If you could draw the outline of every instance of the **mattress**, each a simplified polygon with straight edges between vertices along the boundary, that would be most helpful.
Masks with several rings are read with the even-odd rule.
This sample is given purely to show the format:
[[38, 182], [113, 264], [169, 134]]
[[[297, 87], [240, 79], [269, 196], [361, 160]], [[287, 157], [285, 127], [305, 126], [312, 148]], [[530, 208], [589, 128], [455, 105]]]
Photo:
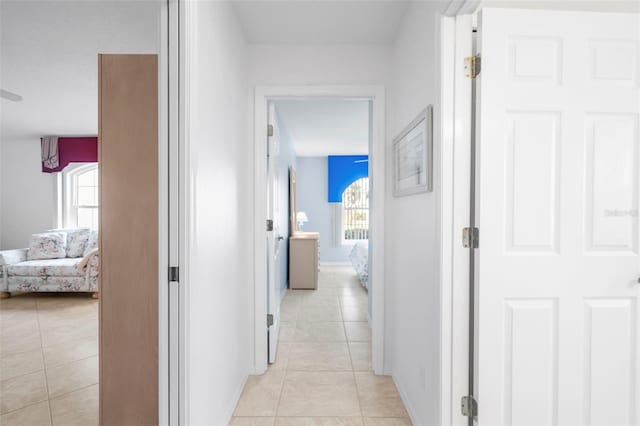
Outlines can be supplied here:
[[369, 245], [368, 241], [364, 242], [357, 242], [353, 247], [349, 255], [349, 258], [356, 272], [361, 283], [364, 287], [368, 289], [368, 257]]

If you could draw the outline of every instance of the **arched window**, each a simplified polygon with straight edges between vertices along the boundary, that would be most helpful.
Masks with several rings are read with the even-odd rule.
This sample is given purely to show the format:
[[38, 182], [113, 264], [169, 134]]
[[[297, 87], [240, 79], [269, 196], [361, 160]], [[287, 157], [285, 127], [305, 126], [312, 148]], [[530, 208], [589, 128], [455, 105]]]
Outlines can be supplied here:
[[68, 166], [63, 175], [63, 203], [63, 219], [64, 227], [71, 228], [83, 228], [98, 229], [99, 186], [98, 181], [98, 163], [92, 163], [72, 166]]
[[344, 191], [342, 195], [342, 220], [343, 230], [342, 234], [345, 242], [363, 240], [368, 240], [369, 228], [369, 178], [365, 177], [357, 180], [348, 186]]

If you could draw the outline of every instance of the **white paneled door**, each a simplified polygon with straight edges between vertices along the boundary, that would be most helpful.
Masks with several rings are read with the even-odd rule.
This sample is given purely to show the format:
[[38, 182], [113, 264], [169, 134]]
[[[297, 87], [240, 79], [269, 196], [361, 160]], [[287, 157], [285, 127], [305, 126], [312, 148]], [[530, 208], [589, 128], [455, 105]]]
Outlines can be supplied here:
[[282, 230], [280, 226], [280, 215], [279, 174], [279, 133], [274, 105], [269, 103], [268, 113], [269, 133], [267, 145], [267, 174], [268, 178], [267, 189], [268, 216], [274, 229], [267, 232], [268, 256], [268, 291], [267, 312], [272, 321], [268, 328], [268, 362], [273, 363], [276, 359], [280, 323], [281, 275], [281, 252], [280, 247], [283, 242]]
[[639, 214], [640, 182], [640, 20], [638, 15], [556, 11], [485, 9], [480, 16], [479, 45], [483, 65], [477, 81], [479, 86], [477, 220], [480, 233], [477, 310], [477, 376], [478, 424], [482, 426], [514, 425], [523, 426], [640, 426], [640, 319], [638, 311], [640, 298]]

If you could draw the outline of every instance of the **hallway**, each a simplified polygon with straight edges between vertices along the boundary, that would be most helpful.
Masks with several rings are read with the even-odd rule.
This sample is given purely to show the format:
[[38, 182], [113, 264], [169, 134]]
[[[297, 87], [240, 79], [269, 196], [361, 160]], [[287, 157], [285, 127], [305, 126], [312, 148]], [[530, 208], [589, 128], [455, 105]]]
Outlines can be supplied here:
[[374, 375], [371, 369], [371, 331], [367, 323], [367, 292], [360, 284], [352, 266], [321, 266], [318, 291], [288, 290], [281, 307], [281, 326], [277, 360], [263, 376], [249, 376], [230, 425], [237, 426], [325, 426], [388, 425], [393, 426], [412, 425], [391, 377]]

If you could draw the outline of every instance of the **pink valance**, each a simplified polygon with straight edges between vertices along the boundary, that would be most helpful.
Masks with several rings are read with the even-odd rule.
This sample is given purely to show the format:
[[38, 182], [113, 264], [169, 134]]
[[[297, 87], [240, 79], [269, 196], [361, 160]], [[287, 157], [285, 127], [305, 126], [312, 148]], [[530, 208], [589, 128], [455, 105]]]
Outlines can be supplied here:
[[[49, 173], [61, 172], [69, 163], [76, 162], [81, 162], [86, 163], [98, 161], [98, 137], [58, 137], [57, 144], [58, 154], [57, 152], [58, 163], [57, 167], [51, 169], [45, 166], [44, 160], [42, 163], [42, 172]], [[42, 149], [51, 149], [49, 143], [45, 143], [45, 138], [41, 139]], [[47, 156], [52, 156], [48, 152]]]

